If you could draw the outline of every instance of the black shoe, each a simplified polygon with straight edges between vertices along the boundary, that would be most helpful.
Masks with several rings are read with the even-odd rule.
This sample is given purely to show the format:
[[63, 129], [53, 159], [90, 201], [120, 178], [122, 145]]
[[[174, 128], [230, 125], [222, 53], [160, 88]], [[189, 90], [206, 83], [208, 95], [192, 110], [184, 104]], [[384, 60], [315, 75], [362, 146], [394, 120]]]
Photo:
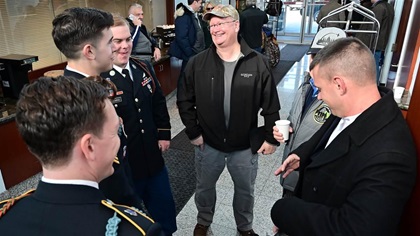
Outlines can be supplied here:
[[239, 234], [242, 236], [259, 236], [259, 235], [255, 233], [253, 229], [245, 231], [242, 231], [238, 229]]
[[197, 223], [194, 229], [193, 235], [196, 236], [206, 236], [207, 234], [207, 233], [209, 226], [205, 226]]

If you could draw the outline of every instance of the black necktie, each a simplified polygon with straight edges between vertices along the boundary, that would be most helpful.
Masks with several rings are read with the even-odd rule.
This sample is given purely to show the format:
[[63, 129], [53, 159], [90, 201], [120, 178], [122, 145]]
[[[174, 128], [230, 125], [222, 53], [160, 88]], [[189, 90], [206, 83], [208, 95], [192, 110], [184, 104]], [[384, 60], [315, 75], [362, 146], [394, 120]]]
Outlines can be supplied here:
[[131, 81], [132, 81], [132, 80], [129, 73], [128, 69], [123, 69], [122, 72], [125, 76], [125, 78]]

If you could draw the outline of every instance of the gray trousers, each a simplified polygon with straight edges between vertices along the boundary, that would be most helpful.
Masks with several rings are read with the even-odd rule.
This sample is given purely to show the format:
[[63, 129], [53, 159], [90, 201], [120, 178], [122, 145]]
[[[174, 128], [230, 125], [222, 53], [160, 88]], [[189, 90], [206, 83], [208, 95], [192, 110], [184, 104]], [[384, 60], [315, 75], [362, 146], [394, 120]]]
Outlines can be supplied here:
[[198, 212], [197, 223], [208, 226], [212, 223], [215, 209], [216, 199], [216, 183], [226, 165], [234, 184], [233, 208], [235, 221], [238, 229], [243, 231], [252, 229], [254, 200], [254, 187], [257, 174], [258, 164], [258, 154], [252, 154], [251, 150], [249, 149], [227, 153], [219, 151], [204, 143], [204, 151], [197, 147], [195, 149], [195, 163], [197, 178], [195, 197], [195, 201]]

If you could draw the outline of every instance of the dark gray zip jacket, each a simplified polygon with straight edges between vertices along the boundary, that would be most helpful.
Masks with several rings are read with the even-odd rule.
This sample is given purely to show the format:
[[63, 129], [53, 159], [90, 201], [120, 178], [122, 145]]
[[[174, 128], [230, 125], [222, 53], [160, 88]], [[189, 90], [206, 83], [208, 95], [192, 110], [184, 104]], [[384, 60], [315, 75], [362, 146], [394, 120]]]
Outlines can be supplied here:
[[265, 131], [265, 140], [273, 144], [277, 143], [272, 134], [272, 129], [275, 121], [279, 119], [279, 112], [280, 106], [275, 84], [269, 64], [262, 55], [252, 50], [244, 40], [239, 39], [241, 46], [241, 51], [244, 56], [239, 59], [235, 68], [232, 82], [230, 116], [229, 124], [226, 128], [224, 113], [224, 69], [223, 62], [218, 55], [214, 45], [190, 59], [180, 79], [182, 80], [178, 88], [177, 103], [182, 121], [186, 127], [186, 133], [191, 140], [195, 139], [202, 135], [206, 144], [221, 151], [228, 152], [247, 149], [250, 145], [251, 134], [257, 129], [258, 113], [261, 109], [260, 115], [264, 117]]

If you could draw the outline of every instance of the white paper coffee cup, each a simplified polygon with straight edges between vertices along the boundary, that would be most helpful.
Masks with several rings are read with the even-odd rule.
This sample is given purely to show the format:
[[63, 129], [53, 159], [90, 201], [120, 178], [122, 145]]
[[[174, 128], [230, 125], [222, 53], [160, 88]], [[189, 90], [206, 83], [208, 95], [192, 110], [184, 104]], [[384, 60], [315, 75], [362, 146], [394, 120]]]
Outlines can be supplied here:
[[290, 121], [288, 120], [279, 120], [275, 122], [276, 126], [281, 134], [283, 135], [285, 141], [289, 139], [289, 133]]

